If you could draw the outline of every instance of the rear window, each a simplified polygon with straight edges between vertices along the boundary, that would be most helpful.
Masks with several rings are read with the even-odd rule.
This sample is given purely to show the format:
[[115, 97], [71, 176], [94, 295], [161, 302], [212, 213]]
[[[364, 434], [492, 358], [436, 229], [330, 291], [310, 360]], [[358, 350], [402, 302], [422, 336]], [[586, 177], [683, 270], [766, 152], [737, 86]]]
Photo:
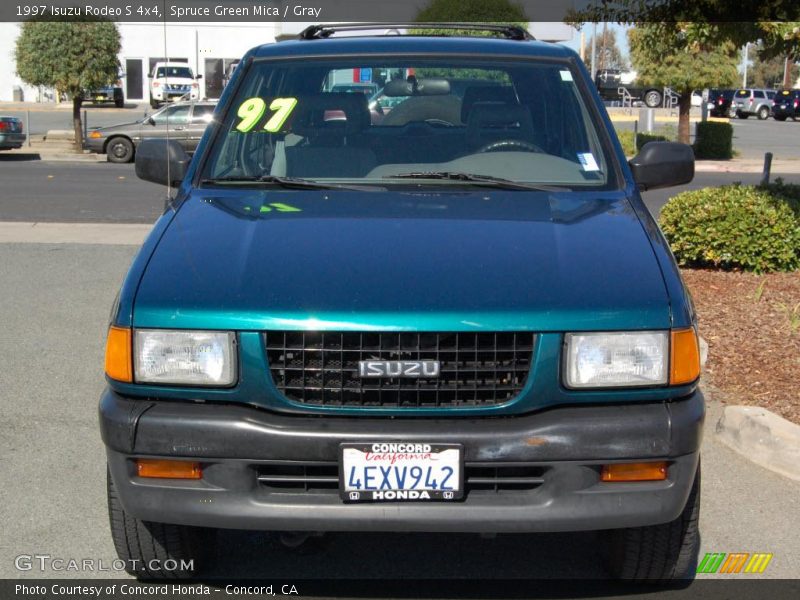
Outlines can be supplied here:
[[[319, 180], [338, 180], [387, 185], [409, 185], [401, 177], [410, 173], [451, 172], [497, 177], [527, 183], [556, 185], [573, 188], [609, 185], [611, 159], [575, 81], [581, 75], [562, 63], [527, 61], [504, 62], [481, 59], [383, 59], [370, 65], [346, 58], [338, 60], [314, 59], [253, 63], [240, 85], [213, 144], [202, 176], [206, 179], [258, 177], [268, 175]], [[351, 84], [367, 71], [377, 91], [370, 98], [359, 91], [368, 86]], [[429, 181], [430, 185], [458, 185], [457, 181]]]

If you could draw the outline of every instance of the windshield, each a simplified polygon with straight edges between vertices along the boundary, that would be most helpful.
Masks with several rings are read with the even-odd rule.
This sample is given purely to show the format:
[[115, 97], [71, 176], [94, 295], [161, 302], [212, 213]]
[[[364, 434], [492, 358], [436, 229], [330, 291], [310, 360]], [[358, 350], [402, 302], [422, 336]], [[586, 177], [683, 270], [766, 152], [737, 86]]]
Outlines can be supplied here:
[[[351, 59], [256, 62], [250, 67], [234, 98], [213, 144], [201, 178], [207, 181], [285, 177], [313, 180], [408, 185], [412, 175], [416, 184], [451, 186], [476, 184], [475, 179], [445, 177], [441, 174], [489, 176], [515, 182], [575, 188], [604, 186], [610, 183], [609, 159], [574, 79], [581, 76], [565, 64], [541, 61], [490, 61], [475, 59], [424, 59], [410, 64], [406, 58], [364, 65]], [[371, 99], [359, 92], [364, 86], [352, 85], [367, 71], [379, 93]]]
[[166, 77], [171, 78], [194, 78], [191, 69], [187, 67], [173, 67], [158, 67], [156, 75], [157, 78], [162, 78]]

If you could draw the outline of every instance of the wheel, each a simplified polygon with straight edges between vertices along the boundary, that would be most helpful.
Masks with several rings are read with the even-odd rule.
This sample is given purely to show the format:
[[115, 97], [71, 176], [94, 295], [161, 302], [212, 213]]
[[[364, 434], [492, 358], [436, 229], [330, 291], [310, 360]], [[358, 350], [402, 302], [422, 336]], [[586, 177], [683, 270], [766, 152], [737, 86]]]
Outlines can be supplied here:
[[685, 507], [678, 518], [668, 523], [651, 526], [601, 531], [601, 547], [606, 568], [614, 577], [627, 580], [655, 582], [667, 582], [671, 580], [692, 578], [695, 573], [700, 544], [699, 523], [700, 499], [700, 469], [699, 464], [694, 482]]
[[662, 102], [662, 94], [657, 90], [650, 90], [645, 93], [643, 100], [645, 105], [650, 108], [656, 108], [660, 106]]
[[122, 97], [117, 97], [119, 98], [115, 98], [114, 103], [116, 108], [124, 108], [124, 98]]
[[142, 521], [127, 514], [121, 504], [109, 471], [107, 469], [107, 487], [108, 507], [111, 535], [118, 557], [126, 563], [125, 570], [130, 574], [143, 579], [185, 579], [193, 577], [212, 561], [215, 547], [216, 530], [185, 526]]
[[782, 115], [775, 115], [774, 118], [777, 121], [782, 121], [780, 122], [786, 121], [787, 117], [788, 116]]
[[152, 95], [150, 95], [150, 105], [152, 109], [156, 109], [159, 107], [159, 103], [157, 101], [153, 99]]
[[757, 114], [757, 118], [760, 120], [766, 120], [768, 117], [770, 112], [768, 107], [764, 106], [763, 106], [758, 109]]
[[107, 161], [115, 163], [127, 163], [132, 161], [134, 156], [134, 148], [133, 144], [129, 139], [122, 137], [113, 137], [107, 143], [106, 147]]
[[544, 152], [541, 148], [532, 143], [523, 140], [511, 139], [505, 139], [485, 144], [475, 151], [475, 153], [483, 153], [499, 151], [520, 151], [540, 153]]
[[743, 119], [748, 119], [750, 115], [748, 113], [740, 111], [737, 110], [736, 115], [738, 118]]

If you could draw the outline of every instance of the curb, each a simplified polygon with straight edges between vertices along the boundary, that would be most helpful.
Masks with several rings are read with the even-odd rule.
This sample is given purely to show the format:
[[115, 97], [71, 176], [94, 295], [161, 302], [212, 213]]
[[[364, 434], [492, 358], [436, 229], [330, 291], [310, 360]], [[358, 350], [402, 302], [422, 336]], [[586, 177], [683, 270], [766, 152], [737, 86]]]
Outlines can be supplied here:
[[769, 470], [794, 480], [800, 481], [800, 426], [790, 422], [763, 408], [748, 406], [727, 406], [716, 426], [716, 437], [721, 442], [754, 463]]

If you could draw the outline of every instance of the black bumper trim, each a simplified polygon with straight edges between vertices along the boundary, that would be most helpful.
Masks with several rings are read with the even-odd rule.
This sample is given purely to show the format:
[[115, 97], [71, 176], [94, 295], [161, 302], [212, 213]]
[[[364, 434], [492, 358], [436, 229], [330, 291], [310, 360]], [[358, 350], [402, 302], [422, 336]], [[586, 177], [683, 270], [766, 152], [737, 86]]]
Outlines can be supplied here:
[[705, 409], [702, 393], [697, 391], [687, 398], [671, 402], [553, 408], [526, 415], [507, 417], [442, 419], [399, 419], [356, 417], [303, 417], [282, 415], [247, 406], [149, 400], [124, 397], [107, 388], [100, 401], [100, 424], [103, 441], [110, 449], [128, 454], [224, 459], [327, 461], [335, 458], [339, 442], [379, 439], [383, 441], [422, 439], [430, 443], [465, 443], [466, 461], [504, 461], [521, 462], [676, 457], [696, 452], [700, 446]]

